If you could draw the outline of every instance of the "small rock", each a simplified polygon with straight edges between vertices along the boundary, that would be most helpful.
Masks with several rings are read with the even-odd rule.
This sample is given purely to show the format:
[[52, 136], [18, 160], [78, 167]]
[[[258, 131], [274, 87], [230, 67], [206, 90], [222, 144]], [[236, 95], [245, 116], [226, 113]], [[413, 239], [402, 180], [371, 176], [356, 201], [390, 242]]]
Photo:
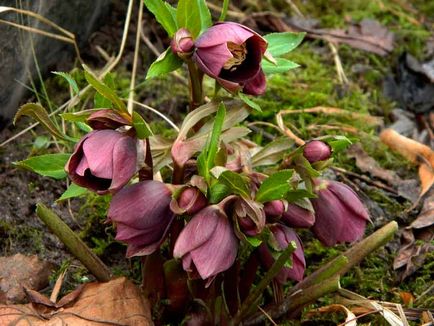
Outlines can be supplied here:
[[23, 286], [38, 291], [44, 288], [48, 285], [49, 277], [54, 266], [50, 263], [42, 261], [35, 255], [31, 256], [26, 256], [21, 254], [17, 254], [13, 256], [0, 257], [0, 303], [5, 304], [22, 303], [25, 299], [25, 294], [23, 290]]

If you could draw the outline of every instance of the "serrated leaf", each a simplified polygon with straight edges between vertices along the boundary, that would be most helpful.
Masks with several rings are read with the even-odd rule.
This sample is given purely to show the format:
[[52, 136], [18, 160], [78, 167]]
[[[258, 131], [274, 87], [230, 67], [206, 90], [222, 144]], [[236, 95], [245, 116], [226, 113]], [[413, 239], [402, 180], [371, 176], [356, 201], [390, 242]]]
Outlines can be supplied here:
[[[113, 108], [113, 105], [111, 101], [97, 92], [96, 92], [94, 96], [94, 108]], [[106, 85], [111, 89], [115, 89], [115, 83], [111, 73], [108, 73], [104, 78], [103, 80], [105, 85]]]
[[79, 89], [77, 83], [73, 77], [68, 73], [64, 72], [59, 72], [53, 71], [52, 73], [61, 77], [65, 79], [73, 90], [73, 95], [77, 95], [79, 93]]
[[59, 153], [54, 154], [48, 154], [37, 156], [31, 157], [25, 160], [14, 163], [15, 165], [29, 170], [39, 174], [45, 176], [51, 177], [57, 179], [61, 179], [66, 177], [65, 166], [71, 154]]
[[85, 110], [77, 112], [68, 112], [60, 114], [60, 115], [64, 120], [72, 122], [81, 122], [85, 123], [87, 119], [91, 114], [100, 110], [101, 109], [88, 109], [90, 110]]
[[219, 181], [229, 187], [233, 193], [241, 196], [247, 198], [250, 196], [250, 192], [246, 181], [240, 174], [230, 171], [226, 171], [222, 173], [218, 179]]
[[215, 159], [218, 149], [219, 141], [225, 117], [226, 112], [224, 104], [220, 103], [216, 116], [214, 120], [214, 125], [208, 143], [199, 156], [197, 161], [199, 174], [205, 178], [205, 180], [209, 182], [210, 170], [214, 167], [215, 163]]
[[70, 185], [57, 201], [60, 201], [72, 198], [81, 196], [89, 192], [88, 191], [88, 190], [73, 183], [70, 184]]
[[71, 140], [71, 138], [64, 134], [57, 128], [49, 117], [47, 111], [40, 105], [36, 103], [27, 103], [20, 107], [15, 116], [13, 123], [15, 124], [18, 119], [22, 116], [27, 116], [31, 117], [43, 125], [45, 129], [51, 133], [55, 137], [66, 140]]
[[219, 203], [222, 200], [226, 197], [231, 194], [231, 190], [227, 185], [220, 183], [216, 183], [210, 187], [210, 195], [209, 200], [211, 204]]
[[149, 126], [140, 114], [134, 111], [132, 115], [132, 121], [134, 129], [136, 130], [136, 134], [139, 139], [143, 139], [148, 138], [151, 134], [152, 136], [152, 132]]
[[301, 205], [300, 203], [305, 199], [303, 198], [316, 198], [317, 196], [313, 193], [312, 193], [305, 189], [294, 189], [296, 190], [291, 190], [285, 194], [285, 198], [288, 202], [292, 203], [300, 204], [299, 207], [300, 206], [307, 209], [309, 209]]
[[263, 181], [256, 194], [256, 201], [261, 202], [266, 202], [270, 201], [284, 198], [285, 195], [291, 188], [290, 180], [293, 174], [293, 170], [282, 170], [275, 173]]
[[114, 104], [112, 105], [121, 112], [127, 113], [127, 109], [124, 103], [115, 92], [114, 90], [113, 90], [103, 82], [97, 79], [89, 69], [83, 64], [84, 71], [84, 75], [88, 83], [100, 94]]
[[166, 2], [161, 0], [143, 0], [145, 5], [149, 11], [153, 13], [156, 19], [162, 26], [166, 31], [171, 38], [178, 29], [176, 18], [176, 9]]
[[212, 21], [211, 14], [208, 8], [205, 0], [179, 0], [178, 3], [176, 15], [177, 23], [179, 28], [184, 27], [189, 31], [195, 39], [199, 34], [212, 25]]
[[157, 77], [161, 75], [166, 74], [175, 70], [181, 67], [183, 63], [183, 61], [173, 53], [170, 47], [164, 52], [152, 63], [147, 72], [146, 79]]
[[269, 51], [274, 57], [278, 57], [285, 54], [290, 52], [300, 45], [304, 38], [307, 33], [300, 33], [285, 32], [281, 33], [271, 33], [264, 36], [268, 43], [267, 51]]
[[296, 63], [292, 61], [282, 58], [275, 58], [276, 63], [274, 64], [266, 60], [262, 60], [261, 64], [264, 72], [266, 74], [283, 73], [295, 68], [299, 67], [299, 64]]
[[261, 107], [247, 96], [246, 94], [239, 92], [238, 95], [241, 100], [247, 105], [253, 109], [259, 112], [262, 112]]

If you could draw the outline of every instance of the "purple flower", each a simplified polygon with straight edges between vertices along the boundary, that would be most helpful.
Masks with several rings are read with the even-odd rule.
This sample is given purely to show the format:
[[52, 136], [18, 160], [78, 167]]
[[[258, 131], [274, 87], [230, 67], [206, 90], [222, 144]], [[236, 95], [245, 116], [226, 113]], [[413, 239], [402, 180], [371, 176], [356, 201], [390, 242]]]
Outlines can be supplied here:
[[354, 191], [349, 187], [341, 182], [320, 180], [315, 183], [321, 188], [317, 192], [318, 198], [311, 200], [315, 210], [316, 219], [312, 229], [317, 238], [324, 244], [328, 246], [332, 246], [340, 242], [352, 242], [358, 240], [363, 236], [366, 224], [369, 219], [368, 212]]
[[326, 160], [330, 158], [332, 152], [331, 147], [326, 143], [318, 140], [314, 140], [309, 142], [304, 146], [303, 154], [306, 159], [311, 163], [314, 163], [318, 161], [322, 161]]
[[127, 125], [131, 125], [131, 121], [130, 121], [125, 117], [114, 111], [109, 109], [104, 109], [95, 112], [90, 115], [87, 119], [87, 123], [95, 130], [100, 129], [116, 129], [122, 126]]
[[[300, 282], [303, 278], [304, 272], [306, 266], [303, 248], [301, 241], [295, 231], [281, 224], [273, 224], [269, 226], [272, 236], [269, 242], [275, 251], [282, 251], [286, 249], [291, 242], [295, 242], [296, 248], [292, 255], [292, 267], [283, 267], [276, 277], [277, 281], [283, 285], [289, 278]], [[265, 268], [268, 269], [273, 265], [275, 261], [269, 248], [263, 243], [259, 248], [259, 258]]]
[[229, 22], [216, 24], [208, 29], [196, 40], [195, 44], [196, 50], [193, 56], [193, 59], [202, 71], [211, 77], [216, 79], [224, 88], [231, 92], [235, 92], [240, 90], [244, 93], [254, 95], [260, 95], [265, 92], [266, 84], [265, 76], [261, 67], [261, 61], [267, 47], [267, 41], [258, 34], [250, 29], [240, 24]]
[[234, 218], [237, 219], [240, 230], [246, 235], [251, 236], [255, 236], [261, 233], [265, 226], [266, 220], [265, 214], [262, 205], [250, 199], [238, 197], [235, 201], [233, 208]]
[[137, 156], [136, 140], [122, 133], [112, 130], [105, 129], [93, 131], [84, 136], [76, 146], [74, 152], [64, 168], [73, 182], [80, 186], [85, 187], [100, 194], [117, 191], [125, 185], [136, 172]]
[[285, 206], [282, 200], [273, 200], [264, 204], [264, 210], [267, 217], [276, 218], [281, 217], [285, 210]]
[[197, 271], [202, 279], [208, 279], [208, 286], [218, 273], [222, 272], [230, 268], [234, 262], [237, 254], [238, 244], [234, 231], [224, 211], [217, 205], [212, 205], [203, 209], [193, 217], [181, 232], [175, 244], [174, 250], [173, 254], [175, 258], [182, 258], [182, 262], [184, 270], [191, 272]]
[[127, 257], [148, 255], [155, 251], [164, 240], [168, 230], [174, 217], [174, 213], [170, 210], [170, 203], [172, 199], [172, 191], [168, 186], [158, 181], [151, 180], [141, 182], [125, 187], [114, 195], [110, 204], [107, 219], [116, 223], [116, 240], [122, 241], [128, 244]]

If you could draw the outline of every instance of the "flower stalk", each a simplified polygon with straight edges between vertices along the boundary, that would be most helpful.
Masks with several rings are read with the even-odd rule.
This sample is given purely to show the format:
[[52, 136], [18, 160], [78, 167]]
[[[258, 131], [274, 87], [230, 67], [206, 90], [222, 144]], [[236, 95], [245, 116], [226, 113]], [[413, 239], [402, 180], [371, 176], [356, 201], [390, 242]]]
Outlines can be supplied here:
[[98, 281], [105, 282], [109, 281], [111, 277], [111, 274], [108, 268], [76, 234], [71, 230], [67, 224], [63, 222], [59, 216], [42, 204], [38, 202], [36, 210], [36, 214], [47, 226], [62, 242], [75, 257], [95, 276]]
[[189, 110], [190, 112], [194, 110], [198, 107], [203, 103], [203, 89], [202, 84], [203, 78], [203, 74], [198, 68], [194, 62], [190, 59], [188, 59], [187, 64], [189, 72], [190, 82], [190, 105]]

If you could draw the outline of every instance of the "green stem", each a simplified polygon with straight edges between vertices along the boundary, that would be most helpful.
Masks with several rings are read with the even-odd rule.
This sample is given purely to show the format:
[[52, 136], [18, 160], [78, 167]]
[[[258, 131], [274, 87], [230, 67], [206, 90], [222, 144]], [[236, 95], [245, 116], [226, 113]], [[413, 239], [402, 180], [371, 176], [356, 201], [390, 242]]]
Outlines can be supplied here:
[[255, 302], [260, 298], [263, 291], [270, 283], [273, 279], [279, 272], [295, 250], [293, 246], [288, 246], [280, 255], [278, 259], [274, 263], [255, 288], [251, 290], [249, 294], [242, 304], [241, 308], [240, 308], [235, 316], [231, 322], [231, 325], [238, 325], [243, 319], [246, 314], [252, 307]]
[[98, 281], [105, 282], [110, 280], [111, 274], [108, 268], [91, 250], [79, 237], [74, 231], [70, 229], [68, 225], [62, 221], [60, 217], [41, 203], [37, 203], [36, 214], [61, 241], [76, 258], [95, 276]]
[[198, 107], [203, 103], [203, 90], [202, 86], [203, 74], [192, 60], [188, 60], [187, 63], [189, 72], [190, 80], [191, 99], [190, 104], [190, 112], [197, 108]]
[[228, 9], [229, 4], [229, 0], [223, 0], [222, 10], [219, 18], [219, 21], [223, 21], [225, 20]]

